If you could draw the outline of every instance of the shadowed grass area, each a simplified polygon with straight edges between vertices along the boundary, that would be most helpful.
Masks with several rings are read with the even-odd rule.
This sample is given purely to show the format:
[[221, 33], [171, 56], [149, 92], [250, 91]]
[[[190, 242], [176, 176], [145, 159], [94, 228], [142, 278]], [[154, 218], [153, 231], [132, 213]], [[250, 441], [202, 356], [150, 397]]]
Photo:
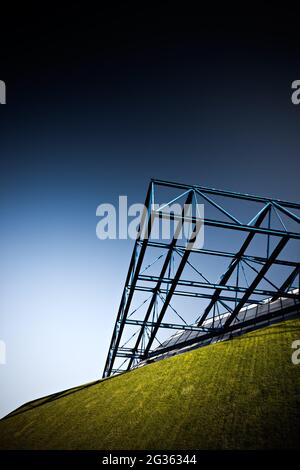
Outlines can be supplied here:
[[0, 422], [0, 448], [8, 449], [137, 449], [282, 448], [296, 448], [300, 443], [300, 366], [293, 365], [291, 359], [293, 341], [300, 338], [300, 319], [284, 322], [246, 334], [233, 340], [208, 346], [158, 362], [116, 377], [72, 389], [31, 403], [20, 408]]

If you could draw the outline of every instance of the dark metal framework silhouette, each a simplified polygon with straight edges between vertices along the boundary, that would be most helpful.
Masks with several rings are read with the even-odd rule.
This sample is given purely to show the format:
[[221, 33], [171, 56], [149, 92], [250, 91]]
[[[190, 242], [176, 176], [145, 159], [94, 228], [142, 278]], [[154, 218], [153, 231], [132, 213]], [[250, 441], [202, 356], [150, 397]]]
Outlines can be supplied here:
[[[104, 370], [103, 377], [129, 370], [143, 360], [173, 349], [199, 343], [199, 333], [202, 341], [257, 323], [257, 317], [247, 318], [246, 314], [241, 318], [241, 312], [246, 312], [250, 305], [263, 306], [266, 300], [291, 299], [299, 303], [300, 264], [295, 258], [299, 251], [300, 229], [300, 204], [274, 199], [192, 185], [152, 179], [150, 183], [145, 202], [146, 210], [141, 217], [140, 233], [135, 242]], [[189, 322], [173, 308], [172, 301], [177, 297], [198, 299], [206, 303], [197, 319]], [[213, 260], [224, 260], [228, 262], [218, 281], [211, 282], [191, 260], [191, 256]], [[151, 238], [155, 220], [170, 219], [175, 223], [172, 236], [166, 240]], [[213, 239], [217, 242], [217, 249], [196, 246], [195, 241], [204, 222], [204, 230], [222, 231], [223, 235], [215, 235]], [[196, 208], [200, 201], [205, 207], [205, 218], [198, 216], [197, 209], [188, 216], [184, 211], [174, 213], [167, 210], [175, 203], [181, 202]], [[158, 339], [158, 333], [162, 331], [192, 332], [192, 335], [179, 334], [177, 343], [165, 347]], [[236, 250], [223, 249], [223, 241], [232, 239], [227, 237], [232, 232], [239, 233]], [[190, 236], [185, 238], [185, 243], [178, 239], [178, 233], [183, 224], [190, 224], [192, 228]], [[144, 264], [148, 250], [159, 250], [163, 252], [152, 263]], [[167, 203], [157, 203], [157, 191], [163, 189], [166, 194], [173, 193]], [[248, 216], [250, 212], [242, 207], [247, 204], [255, 205], [255, 213], [246, 222], [239, 220]], [[147, 296], [140, 306], [135, 307], [134, 298], [137, 293]], [[165, 321], [167, 311], [175, 314], [180, 321]], [[267, 319], [276, 316], [276, 311], [265, 309], [263, 317]], [[293, 244], [292, 254], [281, 259], [280, 255], [288, 253], [287, 248], [289, 243]], [[232, 204], [235, 212], [226, 208], [227, 201]], [[251, 273], [249, 281], [245, 274], [246, 268]], [[155, 265], [159, 265], [156, 274], [152, 272]], [[270, 273], [275, 268], [275, 282]], [[211, 208], [214, 212], [214, 217], [208, 216]], [[259, 251], [254, 242], [259, 239]], [[210, 266], [209, 260], [200, 266]], [[151, 274], [146, 272], [151, 265]], [[160, 346], [155, 349], [155, 340]], [[142, 236], [146, 229], [148, 236]], [[263, 246], [264, 254], [259, 253]], [[197, 279], [190, 273], [196, 273]]]

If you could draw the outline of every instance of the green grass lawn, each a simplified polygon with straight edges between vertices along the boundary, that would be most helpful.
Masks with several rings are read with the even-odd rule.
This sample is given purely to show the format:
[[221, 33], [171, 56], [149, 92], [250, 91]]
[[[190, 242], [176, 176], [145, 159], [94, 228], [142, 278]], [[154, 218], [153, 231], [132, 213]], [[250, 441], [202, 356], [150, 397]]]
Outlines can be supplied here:
[[70, 390], [56, 397], [36, 401], [20, 409], [0, 422], [0, 448], [29, 449], [184, 449], [280, 448], [300, 447], [300, 367], [291, 363], [292, 341], [300, 338], [300, 319], [281, 323], [249, 333], [233, 340], [208, 346], [134, 370], [123, 375]]

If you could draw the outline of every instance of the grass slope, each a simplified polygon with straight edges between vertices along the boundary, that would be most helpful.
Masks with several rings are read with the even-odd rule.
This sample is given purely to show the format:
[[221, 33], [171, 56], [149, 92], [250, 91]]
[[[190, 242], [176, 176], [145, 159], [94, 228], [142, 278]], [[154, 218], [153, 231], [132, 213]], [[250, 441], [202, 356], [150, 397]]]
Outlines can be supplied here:
[[117, 377], [73, 389], [62, 394], [28, 404], [0, 422], [0, 448], [35, 449], [128, 449], [264, 448], [297, 447], [300, 443], [300, 367], [291, 363], [291, 342], [300, 338], [300, 319], [292, 320], [249, 333], [231, 341], [215, 344], [146, 366]]

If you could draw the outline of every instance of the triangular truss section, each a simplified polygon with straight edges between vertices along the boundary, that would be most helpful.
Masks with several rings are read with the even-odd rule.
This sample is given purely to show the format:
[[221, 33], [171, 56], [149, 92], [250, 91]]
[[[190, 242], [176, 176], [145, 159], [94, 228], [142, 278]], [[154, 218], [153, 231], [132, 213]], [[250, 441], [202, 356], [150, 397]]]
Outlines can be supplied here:
[[[270, 198], [160, 180], [151, 180], [146, 197], [145, 205], [146, 209], [141, 219], [139, 235], [135, 243], [104, 370], [103, 377], [122, 372], [143, 364], [184, 350], [227, 338], [253, 328], [257, 328], [267, 323], [300, 314], [299, 286], [300, 282], [299, 246], [300, 236], [300, 204]], [[171, 222], [171, 234], [168, 238], [153, 233], [154, 224], [160, 221]], [[182, 230], [187, 224], [188, 230]]]

